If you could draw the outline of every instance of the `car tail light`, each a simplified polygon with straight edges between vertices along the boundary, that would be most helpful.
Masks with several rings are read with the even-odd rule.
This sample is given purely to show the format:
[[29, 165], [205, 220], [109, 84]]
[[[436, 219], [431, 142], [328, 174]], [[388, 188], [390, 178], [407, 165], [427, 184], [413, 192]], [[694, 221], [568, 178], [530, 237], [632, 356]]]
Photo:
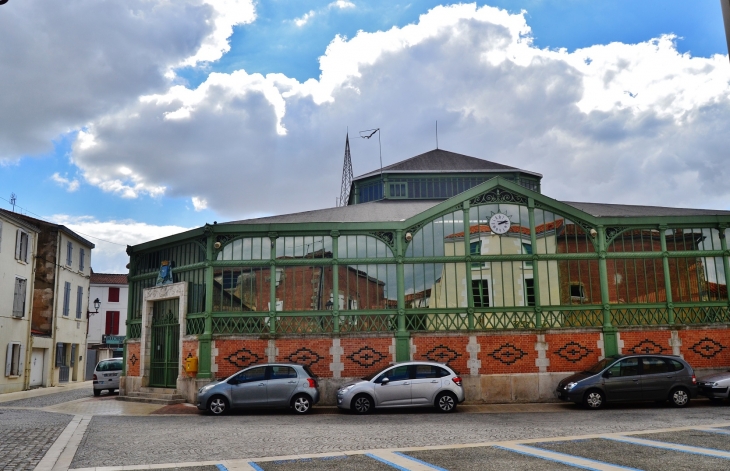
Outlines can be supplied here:
[[692, 384], [695, 385], [697, 384], [697, 382], [695, 374], [693, 374], [692, 377]]
[[455, 376], [452, 380], [456, 385], [461, 386], [462, 386], [462, 381], [461, 377], [457, 376]]
[[97, 380], [97, 376], [95, 373], [93, 376], [93, 380], [96, 381]]
[[307, 378], [308, 384], [310, 388], [315, 388], [317, 385], [316, 381], [312, 378]]

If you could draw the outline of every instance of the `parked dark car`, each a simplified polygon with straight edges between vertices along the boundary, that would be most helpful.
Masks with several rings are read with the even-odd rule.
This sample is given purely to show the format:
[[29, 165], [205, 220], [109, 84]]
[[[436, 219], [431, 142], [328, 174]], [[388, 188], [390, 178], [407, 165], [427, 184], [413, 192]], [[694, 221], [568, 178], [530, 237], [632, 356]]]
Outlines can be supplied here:
[[302, 414], [308, 413], [313, 405], [319, 401], [319, 393], [316, 377], [312, 371], [306, 366], [295, 364], [264, 364], [249, 367], [221, 381], [212, 383], [201, 387], [198, 392], [197, 405], [198, 409], [205, 410], [214, 415], [221, 415], [234, 408], [263, 408], [290, 407], [295, 413]]
[[704, 396], [712, 400], [719, 402], [730, 398], [730, 371], [725, 371], [727, 372], [718, 373], [700, 378], [698, 381], [698, 394]]
[[693, 368], [680, 357], [669, 355], [617, 355], [603, 359], [587, 370], [572, 375], [560, 381], [556, 392], [559, 399], [585, 405], [588, 409], [600, 409], [608, 402], [637, 401], [648, 401], [663, 402], [669, 400], [674, 407], [686, 407], [691, 399], [697, 397], [697, 383]]

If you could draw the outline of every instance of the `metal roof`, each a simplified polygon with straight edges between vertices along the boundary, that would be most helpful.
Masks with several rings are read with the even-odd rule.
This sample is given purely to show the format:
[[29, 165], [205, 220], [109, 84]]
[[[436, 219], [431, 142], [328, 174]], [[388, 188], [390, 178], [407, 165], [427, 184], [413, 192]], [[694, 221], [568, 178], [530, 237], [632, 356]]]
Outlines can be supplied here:
[[597, 217], [648, 217], [657, 216], [661, 217], [682, 216], [700, 216], [723, 215], [730, 215], [730, 211], [680, 208], [676, 208], [652, 206], [627, 205], [577, 202], [562, 202], [591, 215]]
[[402, 221], [429, 209], [443, 201], [441, 200], [409, 200], [405, 201], [389, 200], [381, 200], [361, 204], [317, 210], [245, 220], [227, 222], [222, 224], [266, 224], [291, 223], [337, 222], [341, 223], [348, 222], [383, 222]]
[[[541, 174], [477, 158], [440, 149], [435, 149], [430, 151], [382, 168], [383, 173], [461, 173], [484, 172], [521, 172], [541, 177]], [[367, 178], [379, 174], [382, 170], [378, 169], [356, 177], [353, 181]]]

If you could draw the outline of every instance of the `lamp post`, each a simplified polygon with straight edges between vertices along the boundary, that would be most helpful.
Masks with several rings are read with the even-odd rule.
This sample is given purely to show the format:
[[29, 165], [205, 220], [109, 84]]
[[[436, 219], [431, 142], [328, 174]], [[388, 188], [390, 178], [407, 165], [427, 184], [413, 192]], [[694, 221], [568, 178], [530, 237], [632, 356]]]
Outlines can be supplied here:
[[101, 304], [100, 300], [97, 298], [93, 301], [93, 305], [95, 309], [95, 311], [94, 312], [90, 311], [87, 310], [87, 319], [90, 315], [97, 314]]

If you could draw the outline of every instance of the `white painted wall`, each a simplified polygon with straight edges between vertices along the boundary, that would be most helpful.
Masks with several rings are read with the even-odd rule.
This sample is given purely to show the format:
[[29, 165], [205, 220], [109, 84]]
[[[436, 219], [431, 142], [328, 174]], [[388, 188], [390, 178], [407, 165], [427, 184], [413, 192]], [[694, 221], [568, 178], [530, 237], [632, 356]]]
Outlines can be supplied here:
[[[28, 365], [31, 310], [32, 306], [34, 256], [36, 252], [37, 234], [26, 226], [19, 224], [0, 214], [0, 393], [23, 391], [28, 375], [26, 369]], [[5, 376], [5, 367], [7, 359], [7, 345], [11, 342], [18, 342], [23, 348], [23, 367], [19, 375], [11, 376]], [[26, 290], [24, 314], [22, 318], [13, 317], [13, 304], [16, 276], [26, 280]], [[30, 234], [28, 262], [15, 260], [16, 236], [19, 227]]]
[[[87, 338], [88, 344], [102, 343], [102, 336], [105, 332], [107, 311], [120, 311], [119, 332], [118, 336], [126, 336], [127, 302], [128, 304], [128, 286], [125, 284], [91, 284], [88, 302], [93, 312], [93, 301], [98, 298], [101, 303], [98, 314], [91, 314], [89, 321], [89, 332]], [[120, 288], [119, 302], [109, 302], [108, 294], [111, 287], [115, 287]]]

